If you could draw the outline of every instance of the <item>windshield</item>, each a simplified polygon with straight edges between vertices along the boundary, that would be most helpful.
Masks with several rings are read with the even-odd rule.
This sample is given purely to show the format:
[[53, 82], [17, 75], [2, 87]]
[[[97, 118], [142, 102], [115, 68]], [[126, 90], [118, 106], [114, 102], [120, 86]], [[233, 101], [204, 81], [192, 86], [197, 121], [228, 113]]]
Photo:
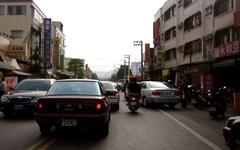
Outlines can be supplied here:
[[15, 88], [15, 90], [27, 90], [42, 91], [46, 91], [50, 88], [51, 84], [50, 81], [42, 80], [27, 80], [20, 82]]
[[55, 82], [51, 88], [50, 88], [48, 93], [46, 94], [49, 95], [84, 95], [95, 96], [99, 96], [101, 95], [101, 91], [97, 82], [73, 82], [69, 81], [71, 82]]

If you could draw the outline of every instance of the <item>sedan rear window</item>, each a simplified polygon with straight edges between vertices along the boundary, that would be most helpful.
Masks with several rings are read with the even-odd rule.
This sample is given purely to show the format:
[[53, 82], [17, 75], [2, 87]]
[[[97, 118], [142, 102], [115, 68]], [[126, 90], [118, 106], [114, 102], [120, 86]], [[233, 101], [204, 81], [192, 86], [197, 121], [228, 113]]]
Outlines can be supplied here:
[[171, 88], [166, 85], [166, 84], [159, 82], [149, 82], [149, 86], [152, 88]]
[[15, 88], [15, 90], [27, 90], [42, 91], [46, 91], [50, 88], [51, 84], [50, 81], [40, 80], [25, 80], [24, 82], [24, 80], [20, 82]]
[[114, 85], [112, 83], [102, 82], [103, 85], [105, 89], [115, 89]]
[[66, 82], [55, 82], [51, 88], [49, 90], [47, 94], [48, 95], [78, 95], [95, 96], [99, 96], [101, 95], [101, 91], [98, 83], [96, 82], [74, 82], [70, 81], [68, 82], [64, 81]]

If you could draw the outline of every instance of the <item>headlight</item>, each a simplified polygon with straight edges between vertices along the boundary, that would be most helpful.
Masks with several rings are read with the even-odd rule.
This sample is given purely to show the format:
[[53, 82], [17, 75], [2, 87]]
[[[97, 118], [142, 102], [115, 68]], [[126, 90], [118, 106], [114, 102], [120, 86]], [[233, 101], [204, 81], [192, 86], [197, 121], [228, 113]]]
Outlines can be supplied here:
[[9, 98], [5, 96], [2, 96], [1, 98], [1, 102], [4, 103], [8, 103], [9, 102]]
[[39, 98], [40, 97], [34, 97], [31, 101], [31, 103], [37, 103], [37, 102]]

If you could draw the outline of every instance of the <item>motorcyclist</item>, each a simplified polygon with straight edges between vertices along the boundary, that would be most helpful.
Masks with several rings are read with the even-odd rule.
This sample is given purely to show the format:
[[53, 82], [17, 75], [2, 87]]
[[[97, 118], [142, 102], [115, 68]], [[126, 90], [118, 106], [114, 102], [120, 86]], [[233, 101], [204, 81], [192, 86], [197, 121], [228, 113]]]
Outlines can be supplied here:
[[[128, 97], [130, 97], [132, 95], [136, 96], [137, 94], [138, 99], [138, 101], [141, 93], [141, 88], [139, 84], [137, 83], [137, 79], [135, 77], [131, 77], [130, 80], [130, 81], [127, 86], [128, 93]], [[128, 101], [129, 103], [129, 98]]]

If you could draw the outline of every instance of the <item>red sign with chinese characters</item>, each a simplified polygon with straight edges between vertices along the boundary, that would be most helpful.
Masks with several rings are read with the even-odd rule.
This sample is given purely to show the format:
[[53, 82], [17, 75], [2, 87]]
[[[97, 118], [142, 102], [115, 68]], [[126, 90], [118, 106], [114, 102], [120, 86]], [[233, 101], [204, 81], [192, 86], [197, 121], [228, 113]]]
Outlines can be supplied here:
[[240, 53], [240, 41], [236, 41], [229, 43], [220, 45], [219, 48], [219, 56], [222, 57], [230, 56], [235, 55]]

